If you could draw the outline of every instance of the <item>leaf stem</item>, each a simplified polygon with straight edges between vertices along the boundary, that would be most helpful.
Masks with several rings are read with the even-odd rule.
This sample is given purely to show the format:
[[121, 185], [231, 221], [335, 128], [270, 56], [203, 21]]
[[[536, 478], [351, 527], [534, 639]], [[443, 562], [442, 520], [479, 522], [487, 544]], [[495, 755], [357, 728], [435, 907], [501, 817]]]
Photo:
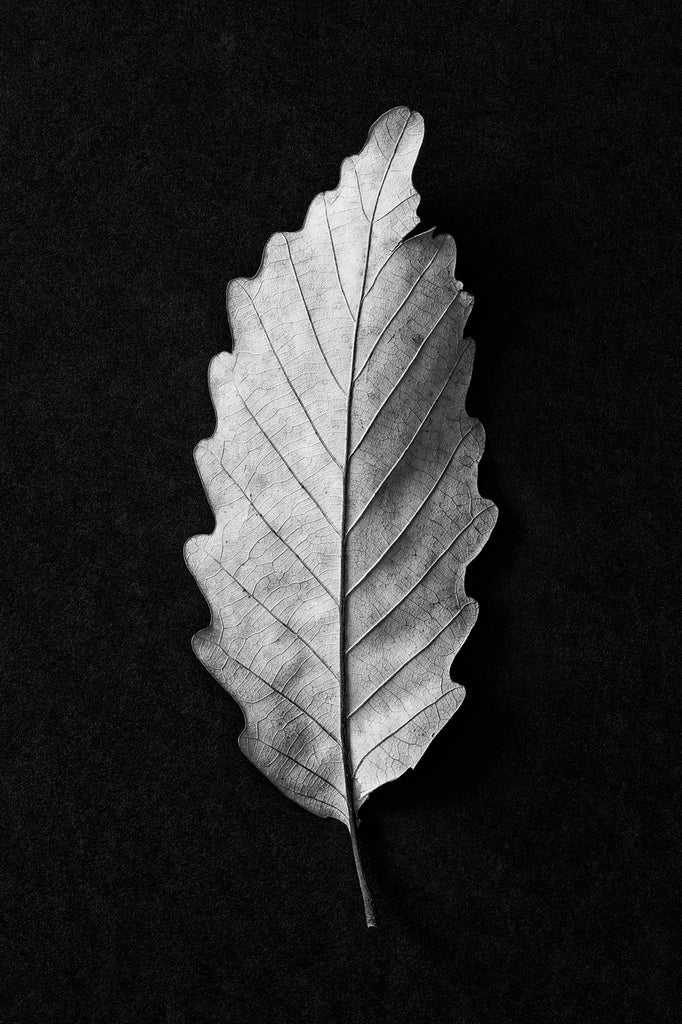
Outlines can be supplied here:
[[343, 596], [345, 588], [345, 552], [342, 553], [340, 616], [340, 637], [341, 647], [340, 670], [340, 735], [348, 818], [348, 825], [356, 870], [363, 899], [367, 928], [376, 927], [377, 922], [373, 902], [363, 869], [360, 853], [357, 830], [357, 815], [355, 806], [352, 768], [350, 760], [350, 748], [348, 732], [348, 718], [346, 698], [346, 660], [345, 653], [346, 629], [345, 600]]
[[350, 809], [349, 826], [355, 866], [363, 899], [367, 928], [376, 927], [377, 921], [372, 897], [365, 877], [360, 855], [354, 810]]
[[[357, 825], [357, 817], [353, 795], [353, 780], [349, 756], [348, 727], [348, 720], [345, 705], [345, 665], [342, 661], [342, 690], [341, 743], [348, 814], [348, 824], [355, 866], [363, 900], [367, 927], [376, 927], [377, 923], [372, 896], [365, 876], [360, 854]], [[342, 611], [341, 616], [343, 621], [345, 617]]]

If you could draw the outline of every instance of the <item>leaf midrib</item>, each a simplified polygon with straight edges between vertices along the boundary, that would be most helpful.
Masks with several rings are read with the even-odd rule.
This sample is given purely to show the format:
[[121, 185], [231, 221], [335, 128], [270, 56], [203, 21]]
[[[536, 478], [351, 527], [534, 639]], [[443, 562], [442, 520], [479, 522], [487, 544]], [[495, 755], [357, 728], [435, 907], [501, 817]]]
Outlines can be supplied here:
[[[346, 497], [348, 483], [350, 444], [350, 425], [357, 345], [369, 265], [375, 220], [379, 202], [390, 170], [412, 116], [411, 112], [405, 120], [377, 191], [373, 211], [368, 223], [367, 242], [363, 274], [353, 332], [346, 410], [344, 453], [342, 468], [342, 512], [340, 536], [339, 605], [339, 635], [340, 741], [348, 814], [348, 822], [358, 874], [361, 875], [356, 830], [356, 811], [353, 790], [353, 774], [350, 759], [350, 747], [348, 733], [347, 692], [346, 609], [346, 529], [348, 504]], [[358, 192], [362, 205], [362, 193], [358, 179]], [[361, 887], [364, 880], [360, 877]]]

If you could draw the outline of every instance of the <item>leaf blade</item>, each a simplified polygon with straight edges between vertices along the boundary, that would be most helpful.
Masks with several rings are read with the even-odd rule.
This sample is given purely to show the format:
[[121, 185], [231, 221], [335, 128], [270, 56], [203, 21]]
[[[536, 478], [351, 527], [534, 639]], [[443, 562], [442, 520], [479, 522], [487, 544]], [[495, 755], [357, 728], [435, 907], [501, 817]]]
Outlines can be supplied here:
[[284, 793], [316, 814], [336, 816], [349, 827], [369, 922], [373, 914], [360, 864], [355, 832], [357, 811], [372, 791], [416, 764], [433, 737], [462, 703], [464, 689], [449, 680], [449, 664], [476, 621], [477, 607], [464, 590], [464, 571], [494, 526], [496, 507], [478, 494], [475, 476], [484, 441], [483, 427], [464, 410], [473, 357], [473, 343], [463, 335], [472, 301], [454, 275], [456, 248], [451, 237], [427, 231], [404, 238], [418, 224], [412, 168], [423, 137], [423, 120], [406, 108], [394, 108], [373, 124], [362, 152], [343, 161], [338, 187], [313, 199], [300, 231], [277, 233], [268, 240], [257, 275], [230, 283], [226, 302], [236, 350], [213, 361], [209, 380], [216, 413], [216, 432], [197, 447], [196, 462], [217, 521], [213, 534], [188, 541], [185, 556], [211, 607], [211, 625], [194, 638], [196, 654], [239, 703], [246, 719], [239, 747]]

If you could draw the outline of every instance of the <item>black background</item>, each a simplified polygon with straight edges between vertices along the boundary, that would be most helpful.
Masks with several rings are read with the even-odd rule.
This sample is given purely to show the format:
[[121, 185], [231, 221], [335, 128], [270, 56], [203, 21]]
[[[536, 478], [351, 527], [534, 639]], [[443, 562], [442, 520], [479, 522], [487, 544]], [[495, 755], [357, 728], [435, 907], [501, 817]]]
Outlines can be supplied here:
[[[4, 729], [2, 914], [6, 921], [3, 1021], [187, 1024], [254, 1021], [659, 1022], [675, 1020], [673, 977], [673, 685], [674, 587], [669, 561], [679, 499], [669, 458], [678, 385], [672, 125], [676, 34], [665, 2], [581, 5], [565, 2], [324, 5], [316, 15], [295, 4], [242, 6], [197, 1], [186, 5], [21, 3], [5, 13], [5, 254], [9, 274], [2, 467], [6, 500], [19, 510], [2, 531], [8, 571]], [[213, 524], [192, 460], [193, 445], [214, 429], [205, 373], [211, 356], [229, 345], [223, 291], [229, 278], [256, 273], [265, 239], [276, 229], [297, 229], [315, 192], [336, 186], [341, 158], [359, 150], [375, 117], [402, 102], [425, 115], [427, 134], [415, 173], [423, 221], [456, 235], [459, 277], [477, 300], [469, 325], [478, 347], [468, 407], [488, 431], [479, 487], [500, 506], [499, 525], [466, 577], [482, 612], [453, 670], [468, 699], [416, 769], [372, 797], [362, 816], [365, 857], [381, 920], [376, 932], [366, 929], [346, 833], [285, 800], [238, 752], [241, 713], [192, 655], [188, 641], [209, 613], [181, 558], [183, 541]]]

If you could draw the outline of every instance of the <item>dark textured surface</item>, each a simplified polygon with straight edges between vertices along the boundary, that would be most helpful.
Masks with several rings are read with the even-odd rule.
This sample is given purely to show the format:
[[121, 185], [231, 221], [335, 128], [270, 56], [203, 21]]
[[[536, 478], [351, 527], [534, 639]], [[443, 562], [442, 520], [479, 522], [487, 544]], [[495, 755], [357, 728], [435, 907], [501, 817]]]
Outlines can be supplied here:
[[[294, 3], [263, 10], [204, 3], [175, 5], [15, 4], [4, 25], [4, 261], [8, 272], [2, 453], [7, 591], [3, 681], [3, 1021], [120, 1024], [277, 1021], [652, 1022], [676, 1020], [673, 984], [673, 715], [679, 701], [670, 642], [678, 627], [669, 562], [678, 502], [669, 455], [679, 385], [672, 157], [674, 36], [668, 3], [603, 5], [491, 3], [390, 6], [354, 4], [309, 19]], [[415, 174], [423, 220], [453, 232], [459, 247], [458, 275], [477, 300], [469, 325], [479, 344], [468, 406], [488, 431], [480, 487], [500, 508], [500, 523], [466, 578], [482, 614], [454, 669], [468, 699], [413, 773], [375, 794], [363, 811], [362, 834], [382, 926], [366, 932], [347, 836], [339, 824], [314, 818], [286, 800], [239, 754], [240, 712], [191, 654], [188, 638], [207, 618], [207, 609], [181, 558], [184, 539], [212, 527], [191, 449], [214, 425], [205, 379], [209, 358], [228, 343], [223, 301], [227, 279], [255, 272], [270, 232], [297, 228], [314, 193], [336, 184], [340, 159], [359, 148], [373, 119], [399, 102], [422, 112], [428, 131]]]

